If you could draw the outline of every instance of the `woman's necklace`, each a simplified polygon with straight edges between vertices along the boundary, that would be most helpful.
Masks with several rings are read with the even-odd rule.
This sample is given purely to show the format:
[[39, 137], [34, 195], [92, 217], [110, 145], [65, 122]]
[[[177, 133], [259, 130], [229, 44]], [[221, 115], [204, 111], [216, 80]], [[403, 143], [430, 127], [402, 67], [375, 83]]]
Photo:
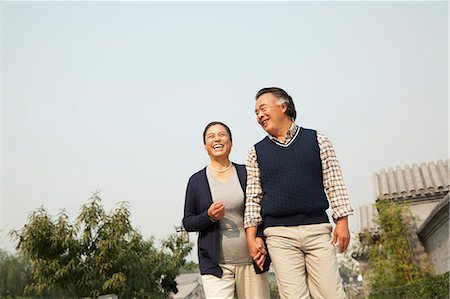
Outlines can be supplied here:
[[233, 165], [230, 161], [230, 165], [226, 168], [222, 170], [219, 170], [212, 167], [210, 163], [209, 165], [210, 169], [211, 169], [216, 172], [221, 173], [225, 172], [230, 169]]

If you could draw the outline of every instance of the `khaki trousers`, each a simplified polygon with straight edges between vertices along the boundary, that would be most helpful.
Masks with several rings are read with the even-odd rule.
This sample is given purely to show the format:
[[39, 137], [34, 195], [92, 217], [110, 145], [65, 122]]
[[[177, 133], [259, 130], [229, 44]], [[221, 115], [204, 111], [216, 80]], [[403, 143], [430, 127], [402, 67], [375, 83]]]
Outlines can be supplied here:
[[268, 249], [274, 268], [278, 285], [279, 292], [282, 299], [309, 299], [311, 297], [315, 299], [340, 299], [345, 298], [345, 294], [343, 290], [341, 278], [338, 271], [338, 267], [335, 253], [331, 237], [331, 225], [328, 223], [294, 226], [287, 227], [283, 226], [269, 227], [264, 230]]
[[236, 265], [220, 264], [223, 271], [223, 277], [219, 278], [213, 275], [202, 275], [203, 287], [207, 299], [234, 299], [234, 293], [235, 287], [239, 299], [270, 299], [268, 279], [268, 272], [261, 274], [256, 274], [253, 265]]

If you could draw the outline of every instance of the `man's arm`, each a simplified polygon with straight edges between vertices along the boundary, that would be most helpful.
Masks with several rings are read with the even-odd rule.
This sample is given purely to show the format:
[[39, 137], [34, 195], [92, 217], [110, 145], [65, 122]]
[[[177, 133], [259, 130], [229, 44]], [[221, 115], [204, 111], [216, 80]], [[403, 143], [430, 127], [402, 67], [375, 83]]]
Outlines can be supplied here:
[[246, 165], [247, 173], [247, 177], [246, 200], [244, 216], [244, 227], [246, 232], [247, 242], [250, 254], [252, 258], [261, 270], [265, 259], [266, 251], [264, 247], [264, 244], [261, 238], [257, 237], [258, 227], [262, 222], [261, 212], [262, 192], [260, 177], [260, 172], [256, 157], [256, 151], [253, 146], [248, 155]]
[[256, 151], [254, 147], [252, 147], [248, 154], [246, 166], [247, 172], [246, 202], [245, 204], [244, 219], [244, 228], [251, 227], [256, 227], [262, 223], [261, 211], [262, 195], [262, 190], [260, 178], [260, 172], [258, 163], [256, 159]]
[[348, 228], [348, 221], [347, 217], [352, 214], [353, 210], [350, 204], [348, 193], [344, 182], [340, 166], [339, 164], [332, 144], [328, 138], [319, 132], [317, 134], [317, 138], [319, 146], [323, 172], [323, 182], [324, 188], [332, 208], [332, 217], [336, 224], [333, 234], [333, 245], [337, 242], [339, 243], [339, 251], [340, 253], [344, 252], [347, 248], [350, 240], [350, 236]]

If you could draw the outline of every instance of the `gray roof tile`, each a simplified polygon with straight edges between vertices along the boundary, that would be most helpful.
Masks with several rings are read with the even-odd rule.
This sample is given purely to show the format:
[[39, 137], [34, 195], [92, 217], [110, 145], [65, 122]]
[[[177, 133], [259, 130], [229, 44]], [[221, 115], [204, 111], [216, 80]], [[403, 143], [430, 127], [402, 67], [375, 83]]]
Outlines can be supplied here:
[[372, 180], [373, 189], [375, 200], [382, 198], [393, 199], [405, 199], [417, 197], [428, 197], [435, 194], [443, 194], [449, 192], [450, 188], [450, 176], [449, 159], [445, 160], [440, 160], [436, 162], [420, 163], [420, 165], [414, 164], [411, 166], [407, 165], [403, 167], [399, 166], [387, 170], [383, 169], [373, 175]]

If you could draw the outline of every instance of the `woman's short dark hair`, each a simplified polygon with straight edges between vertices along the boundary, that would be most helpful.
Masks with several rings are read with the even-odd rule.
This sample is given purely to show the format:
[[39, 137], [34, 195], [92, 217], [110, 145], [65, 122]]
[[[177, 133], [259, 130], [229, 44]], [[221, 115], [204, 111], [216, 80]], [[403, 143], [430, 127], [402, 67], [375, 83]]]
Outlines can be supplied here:
[[208, 129], [212, 126], [216, 125], [220, 125], [224, 127], [229, 135], [230, 141], [232, 141], [232, 135], [230, 130], [228, 126], [223, 123], [219, 121], [212, 121], [214, 122], [210, 122], [205, 128], [203, 134], [203, 143], [206, 144], [206, 133]]
[[286, 115], [290, 116], [293, 120], [295, 120], [297, 115], [294, 103], [291, 97], [287, 92], [280, 88], [276, 87], [267, 87], [269, 88], [264, 88], [259, 91], [256, 95], [255, 99], [257, 100], [261, 95], [268, 93], [270, 93], [277, 98], [277, 104], [282, 105], [284, 102], [286, 105]]

